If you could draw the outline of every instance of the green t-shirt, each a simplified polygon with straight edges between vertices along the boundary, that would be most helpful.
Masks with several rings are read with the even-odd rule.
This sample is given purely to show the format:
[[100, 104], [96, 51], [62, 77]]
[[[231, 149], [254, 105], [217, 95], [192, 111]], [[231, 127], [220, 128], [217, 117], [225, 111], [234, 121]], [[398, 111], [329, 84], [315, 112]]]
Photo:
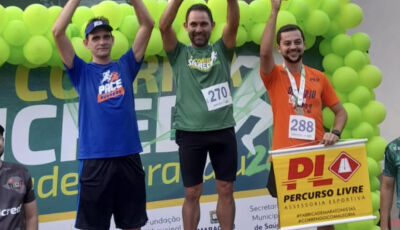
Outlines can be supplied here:
[[390, 142], [386, 148], [385, 153], [384, 166], [383, 175], [390, 177], [392, 177], [395, 179], [397, 195], [397, 207], [400, 208], [400, 138], [398, 138]]
[[[174, 129], [189, 131], [203, 131], [218, 130], [234, 126], [233, 109], [232, 103], [227, 102], [231, 97], [230, 93], [232, 86], [230, 71], [230, 65], [233, 58], [234, 49], [228, 50], [221, 39], [214, 44], [199, 48], [188, 46], [178, 42], [175, 49], [167, 54], [170, 63], [173, 71], [174, 81], [176, 88], [176, 100], [175, 109], [173, 117], [174, 120], [173, 125]], [[220, 103], [221, 101], [222, 107], [210, 110], [211, 102]], [[202, 96], [204, 91], [206, 96]], [[210, 101], [207, 104], [206, 100]]]

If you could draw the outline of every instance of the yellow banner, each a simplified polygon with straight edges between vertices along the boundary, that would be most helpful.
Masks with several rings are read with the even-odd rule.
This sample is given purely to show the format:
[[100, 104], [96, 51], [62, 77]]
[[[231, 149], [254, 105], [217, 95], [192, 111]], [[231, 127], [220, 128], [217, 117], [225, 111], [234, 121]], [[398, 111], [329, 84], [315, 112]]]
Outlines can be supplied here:
[[269, 151], [272, 155], [278, 196], [278, 201], [280, 224], [281, 229], [295, 229], [312, 226], [317, 226], [362, 220], [367, 219], [373, 219], [369, 180], [367, 159], [364, 140], [355, 140], [357, 141], [341, 142], [329, 147], [321, 145], [281, 150]]

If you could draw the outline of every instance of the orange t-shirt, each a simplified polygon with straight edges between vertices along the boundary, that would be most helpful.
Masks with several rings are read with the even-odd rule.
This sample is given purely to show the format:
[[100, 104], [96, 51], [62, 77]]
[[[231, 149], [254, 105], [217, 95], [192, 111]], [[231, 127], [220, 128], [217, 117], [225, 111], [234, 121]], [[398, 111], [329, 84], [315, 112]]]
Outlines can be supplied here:
[[[295, 110], [294, 112], [295, 105], [293, 101], [293, 93], [289, 78], [285, 69], [280, 65], [275, 65], [271, 73], [269, 74], [264, 74], [260, 69], [260, 74], [265, 87], [266, 87], [271, 103], [273, 115], [273, 133], [272, 148], [273, 150], [291, 147], [300, 147], [309, 143], [314, 141], [289, 138], [289, 119], [290, 115], [296, 115]], [[305, 71], [305, 85], [303, 106], [304, 112], [304, 116], [316, 119], [315, 120], [316, 130], [315, 136], [316, 140], [322, 140], [325, 131], [323, 126], [322, 117], [322, 106], [324, 105], [329, 107], [334, 105], [339, 102], [339, 100], [332, 86], [329, 81], [323, 73], [310, 67], [304, 65]], [[296, 83], [298, 89], [299, 87], [300, 77], [301, 73], [292, 73]]]

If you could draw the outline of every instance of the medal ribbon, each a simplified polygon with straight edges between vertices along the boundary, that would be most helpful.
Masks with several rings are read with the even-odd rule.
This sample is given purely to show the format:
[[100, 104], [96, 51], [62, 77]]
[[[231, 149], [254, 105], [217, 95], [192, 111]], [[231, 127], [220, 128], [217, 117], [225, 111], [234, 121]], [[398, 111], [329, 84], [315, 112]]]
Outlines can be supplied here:
[[289, 70], [286, 66], [284, 62], [283, 64], [283, 68], [287, 71], [289, 80], [290, 80], [291, 85], [294, 96], [295, 96], [296, 102], [295, 102], [297, 106], [301, 107], [303, 103], [304, 98], [303, 98], [305, 87], [305, 72], [304, 67], [305, 66], [301, 65], [301, 72], [300, 87], [298, 91], [297, 86], [295, 80], [293, 76]]

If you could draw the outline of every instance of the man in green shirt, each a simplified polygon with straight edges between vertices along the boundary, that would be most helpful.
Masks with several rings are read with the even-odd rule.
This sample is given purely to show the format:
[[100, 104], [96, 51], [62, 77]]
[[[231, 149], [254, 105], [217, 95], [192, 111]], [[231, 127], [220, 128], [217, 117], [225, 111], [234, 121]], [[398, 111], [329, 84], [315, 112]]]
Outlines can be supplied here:
[[209, 44], [210, 34], [215, 25], [209, 8], [202, 4], [194, 4], [187, 11], [184, 26], [189, 35], [191, 45], [187, 46], [178, 41], [172, 25], [178, 10], [184, 0], [171, 0], [160, 20], [159, 27], [161, 31], [164, 47], [173, 70], [174, 80], [176, 88], [176, 101], [173, 126], [176, 130], [176, 141], [179, 147], [181, 171], [186, 194], [182, 210], [184, 229], [196, 230], [200, 217], [200, 205], [199, 200], [202, 192], [203, 174], [208, 152], [216, 177], [216, 185], [218, 194], [217, 215], [222, 230], [233, 229], [235, 212], [235, 205], [233, 197], [233, 183], [236, 178], [237, 160], [236, 138], [234, 129], [235, 123], [233, 116], [232, 98], [230, 93], [232, 86], [230, 71], [230, 66], [233, 56], [239, 22], [239, 9], [237, 0], [227, 0], [227, 22], [221, 38], [214, 44]]
[[400, 208], [400, 138], [397, 138], [388, 144], [385, 151], [384, 166], [383, 174], [381, 180], [381, 187], [380, 200], [381, 198], [380, 207], [381, 217], [380, 226], [382, 230], [389, 230], [391, 225], [390, 221], [391, 209], [393, 200], [393, 196], [395, 187], [397, 192], [397, 207]]

